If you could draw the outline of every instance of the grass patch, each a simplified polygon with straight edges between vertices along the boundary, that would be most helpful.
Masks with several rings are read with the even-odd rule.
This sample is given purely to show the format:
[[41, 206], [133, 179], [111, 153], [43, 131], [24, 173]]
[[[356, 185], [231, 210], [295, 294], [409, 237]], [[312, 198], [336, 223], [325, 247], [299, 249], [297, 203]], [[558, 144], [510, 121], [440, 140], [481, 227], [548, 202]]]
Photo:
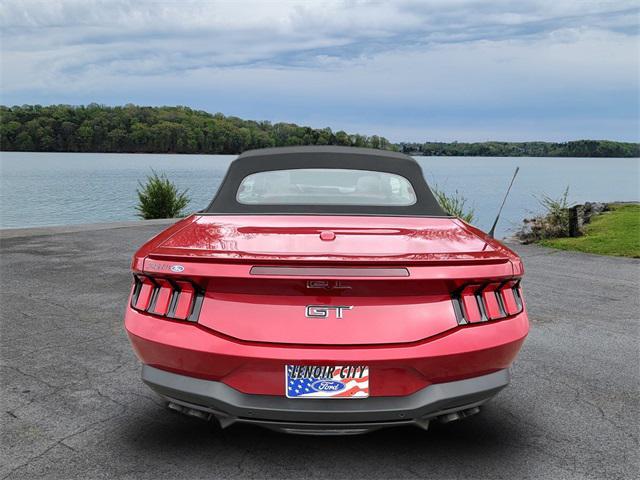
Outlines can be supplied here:
[[611, 210], [593, 217], [589, 225], [585, 225], [584, 236], [573, 238], [558, 238], [539, 241], [539, 245], [565, 250], [571, 250], [596, 254], [640, 258], [640, 204], [611, 204]]

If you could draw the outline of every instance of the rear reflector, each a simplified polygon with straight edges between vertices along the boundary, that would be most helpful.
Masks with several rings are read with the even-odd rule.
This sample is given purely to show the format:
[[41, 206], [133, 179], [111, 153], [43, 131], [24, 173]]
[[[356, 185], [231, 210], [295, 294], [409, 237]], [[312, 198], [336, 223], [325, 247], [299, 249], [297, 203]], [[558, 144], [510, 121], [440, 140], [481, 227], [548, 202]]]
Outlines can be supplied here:
[[465, 286], [452, 295], [452, 301], [458, 324], [463, 325], [501, 319], [521, 313], [523, 309], [523, 304], [518, 280], [511, 280], [503, 283], [491, 283], [482, 285], [476, 284], [470, 284]]
[[178, 281], [166, 278], [135, 274], [134, 283], [130, 306], [136, 310], [168, 318], [197, 322], [205, 292], [198, 286], [190, 281], [182, 280]]

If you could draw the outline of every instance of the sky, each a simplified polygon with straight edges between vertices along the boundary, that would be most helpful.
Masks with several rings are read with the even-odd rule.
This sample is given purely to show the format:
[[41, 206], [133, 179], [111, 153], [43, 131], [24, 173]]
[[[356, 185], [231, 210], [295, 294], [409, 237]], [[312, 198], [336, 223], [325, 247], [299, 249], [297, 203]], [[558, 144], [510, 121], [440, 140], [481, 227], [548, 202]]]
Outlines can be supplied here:
[[640, 141], [639, 98], [640, 52], [640, 5], [635, 1], [551, 0], [490, 1], [461, 0], [331, 1], [191, 1], [3, 0], [0, 4], [1, 51], [0, 60], [0, 103], [4, 105], [37, 104], [100, 104], [185, 105], [195, 109], [258, 120], [284, 121], [357, 133], [382, 135], [393, 141], [564, 141], [584, 138]]

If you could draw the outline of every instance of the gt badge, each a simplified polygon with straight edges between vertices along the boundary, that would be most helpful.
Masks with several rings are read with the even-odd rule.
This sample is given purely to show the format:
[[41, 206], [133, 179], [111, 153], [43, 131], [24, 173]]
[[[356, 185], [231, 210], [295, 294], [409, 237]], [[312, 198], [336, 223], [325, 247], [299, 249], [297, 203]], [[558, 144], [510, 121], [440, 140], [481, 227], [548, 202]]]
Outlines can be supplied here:
[[352, 310], [354, 306], [346, 306], [316, 305], [307, 305], [305, 309], [305, 316], [308, 318], [328, 318], [330, 314], [329, 312], [333, 310], [335, 311], [335, 316], [338, 320], [343, 318], [343, 312], [346, 310]]

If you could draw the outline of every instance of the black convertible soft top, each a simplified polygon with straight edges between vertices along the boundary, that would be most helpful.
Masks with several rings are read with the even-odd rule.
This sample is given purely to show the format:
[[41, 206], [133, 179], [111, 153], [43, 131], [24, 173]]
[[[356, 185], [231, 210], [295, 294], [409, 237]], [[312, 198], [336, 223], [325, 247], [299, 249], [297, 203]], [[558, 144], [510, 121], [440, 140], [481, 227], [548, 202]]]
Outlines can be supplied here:
[[[260, 149], [245, 152], [231, 163], [215, 197], [206, 209], [200, 213], [211, 214], [317, 214], [404, 216], [448, 216], [439, 205], [427, 184], [421, 168], [414, 159], [401, 153], [362, 148], [331, 146], [304, 146]], [[259, 172], [308, 168], [309, 169], [340, 169], [363, 170], [392, 173], [406, 178], [411, 184], [416, 196], [416, 202], [411, 205], [394, 205], [384, 206], [362, 205], [297, 205], [293, 204], [281, 205], [245, 204], [237, 202], [237, 194], [241, 181], [249, 175]]]

